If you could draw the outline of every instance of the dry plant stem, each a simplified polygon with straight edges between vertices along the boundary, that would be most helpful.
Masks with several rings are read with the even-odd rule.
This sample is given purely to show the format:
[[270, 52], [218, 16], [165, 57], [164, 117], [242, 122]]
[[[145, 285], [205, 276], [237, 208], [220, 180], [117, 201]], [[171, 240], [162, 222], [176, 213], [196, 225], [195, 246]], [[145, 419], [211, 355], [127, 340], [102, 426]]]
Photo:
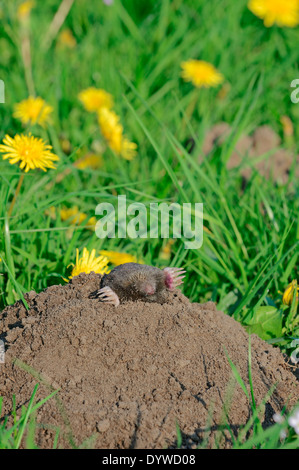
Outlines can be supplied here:
[[13, 198], [10, 205], [8, 212], [8, 217], [10, 217], [14, 206], [18, 195], [20, 191], [24, 178], [24, 172], [22, 172], [20, 176], [16, 190]]
[[74, 0], [62, 0], [62, 1], [51, 23], [43, 43], [43, 49], [47, 51], [50, 47], [57, 34], [64, 22], [74, 2]]

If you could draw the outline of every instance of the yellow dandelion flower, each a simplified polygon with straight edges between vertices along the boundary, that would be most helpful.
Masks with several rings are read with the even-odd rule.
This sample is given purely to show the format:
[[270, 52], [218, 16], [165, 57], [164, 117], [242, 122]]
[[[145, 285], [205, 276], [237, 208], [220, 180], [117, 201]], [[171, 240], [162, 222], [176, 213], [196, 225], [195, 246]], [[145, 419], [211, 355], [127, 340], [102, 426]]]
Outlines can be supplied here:
[[28, 136], [24, 135], [17, 135], [13, 138], [8, 135], [7, 134], [3, 140], [4, 144], [0, 145], [0, 152], [4, 154], [2, 159], [9, 159], [9, 164], [14, 164], [20, 162], [20, 168], [27, 172], [36, 168], [42, 169], [44, 171], [50, 168], [55, 169], [53, 162], [59, 160], [58, 156], [51, 152], [52, 146], [46, 145], [41, 138], [37, 138], [29, 134]]
[[98, 120], [101, 131], [102, 134], [108, 143], [112, 150], [119, 154], [121, 152], [122, 142], [123, 127], [119, 122], [119, 118], [115, 112], [106, 108], [102, 108], [98, 114]]
[[26, 99], [15, 105], [14, 109], [15, 109], [13, 116], [18, 119], [20, 119], [23, 124], [38, 124], [44, 127], [45, 125], [51, 121], [50, 115], [54, 109], [49, 105], [40, 97], [33, 97], [31, 96], [27, 99]]
[[296, 27], [299, 23], [299, 0], [249, 0], [248, 7], [251, 12], [264, 21], [264, 25], [267, 27], [271, 27], [274, 23], [281, 27], [285, 26], [288, 27]]
[[86, 214], [79, 211], [78, 206], [73, 206], [72, 208], [68, 208], [64, 207], [60, 210], [60, 217], [62, 221], [65, 221], [69, 219], [72, 219], [72, 223], [75, 223], [80, 224], [87, 218]]
[[31, 0], [29, 0], [21, 3], [18, 7], [17, 12], [17, 16], [20, 21], [28, 18], [32, 9], [35, 5], [35, 2]]
[[136, 155], [137, 144], [133, 142], [130, 142], [125, 136], [122, 140], [121, 153], [122, 157], [127, 160], [132, 160]]
[[[73, 206], [72, 208], [68, 208], [64, 207], [60, 210], [60, 217], [62, 221], [70, 220], [72, 224], [77, 224], [79, 225], [84, 222], [87, 218], [87, 214], [80, 212], [78, 206]], [[90, 228], [94, 228], [96, 224], [97, 220], [93, 215], [88, 221], [86, 227]]]
[[97, 169], [103, 166], [103, 160], [102, 156], [97, 154], [96, 154], [91, 153], [87, 154], [83, 157], [77, 160], [74, 164], [75, 167], [79, 169], [87, 169], [85, 168]]
[[67, 29], [62, 30], [59, 35], [58, 38], [58, 44], [61, 46], [65, 46], [72, 49], [73, 48], [77, 45], [76, 40], [72, 33], [72, 32], [69, 28], [65, 28]]
[[75, 276], [79, 275], [81, 273], [87, 273], [94, 272], [98, 274], [104, 274], [108, 272], [108, 258], [104, 257], [105, 256], [96, 257], [96, 250], [94, 249], [90, 252], [84, 247], [82, 257], [79, 258], [79, 251], [80, 250], [76, 249], [76, 263], [73, 268], [69, 279], [71, 279]]
[[206, 88], [211, 87], [215, 87], [224, 81], [224, 76], [211, 64], [207, 62], [200, 60], [195, 60], [191, 59], [181, 63], [182, 72], [181, 75], [185, 81], [190, 81], [197, 87], [204, 87]]
[[95, 112], [101, 110], [102, 108], [106, 108], [110, 109], [113, 105], [113, 99], [111, 95], [102, 89], [98, 89], [94, 87], [90, 87], [84, 90], [79, 93], [78, 97], [83, 104], [85, 108], [88, 112]]
[[106, 108], [102, 108], [98, 114], [98, 120], [102, 135], [103, 135], [107, 142], [110, 148], [117, 154], [128, 160], [131, 160], [135, 157], [137, 145], [134, 143], [129, 141], [123, 134], [123, 126], [119, 123], [119, 118], [115, 112]]
[[292, 304], [294, 292], [296, 292], [296, 300], [298, 300], [299, 294], [299, 288], [297, 285], [297, 281], [295, 280], [293, 280], [288, 286], [285, 291], [284, 291], [282, 300], [285, 305], [290, 305]]
[[129, 254], [115, 251], [101, 250], [99, 253], [104, 256], [108, 258], [109, 262], [117, 266], [126, 263], [132, 262], [137, 263], [137, 259], [136, 256]]
[[91, 229], [94, 230], [95, 228], [95, 226], [97, 222], [97, 220], [95, 216], [92, 216], [88, 221], [87, 225], [86, 226], [86, 227]]
[[[63, 221], [69, 220], [74, 225], [79, 225], [85, 221], [88, 216], [84, 213], [79, 211], [78, 206], [73, 206], [75, 207], [69, 208], [63, 207], [60, 211], [60, 219]], [[49, 216], [51, 219], [56, 220], [56, 209], [54, 206], [50, 206], [46, 211], [45, 209], [45, 215]], [[96, 217], [92, 216], [84, 227], [89, 229], [94, 230], [97, 221]]]

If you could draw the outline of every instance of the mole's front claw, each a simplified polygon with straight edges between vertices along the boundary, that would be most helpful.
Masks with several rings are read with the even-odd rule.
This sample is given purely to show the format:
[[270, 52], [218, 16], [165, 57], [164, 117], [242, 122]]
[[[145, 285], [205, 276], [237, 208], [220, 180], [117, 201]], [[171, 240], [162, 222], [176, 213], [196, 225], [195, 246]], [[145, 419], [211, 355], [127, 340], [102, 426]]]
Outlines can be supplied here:
[[117, 295], [110, 287], [106, 286], [97, 291], [97, 297], [103, 302], [111, 304], [117, 307], [120, 303], [119, 299]]
[[170, 290], [173, 290], [177, 287], [183, 283], [183, 278], [185, 277], [184, 273], [187, 272], [181, 268], [177, 268], [173, 267], [175, 268], [166, 268], [163, 270], [165, 274], [165, 282], [166, 288]]

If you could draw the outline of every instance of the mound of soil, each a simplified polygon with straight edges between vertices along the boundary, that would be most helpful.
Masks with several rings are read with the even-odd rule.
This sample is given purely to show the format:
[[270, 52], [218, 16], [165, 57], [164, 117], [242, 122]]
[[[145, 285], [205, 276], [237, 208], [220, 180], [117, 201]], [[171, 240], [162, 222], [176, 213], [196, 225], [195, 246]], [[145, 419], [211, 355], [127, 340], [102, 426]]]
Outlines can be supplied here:
[[[252, 135], [242, 135], [238, 140], [227, 164], [228, 169], [234, 168], [240, 165], [243, 159], [249, 157], [248, 165], [241, 169], [241, 174], [246, 180], [250, 178], [252, 172], [250, 166], [250, 159], [257, 159], [263, 155], [268, 154], [267, 157], [255, 162], [254, 165], [258, 172], [266, 178], [273, 177], [273, 180], [283, 184], [287, 182], [290, 170], [295, 159], [299, 164], [299, 155], [296, 156], [289, 151], [280, 147], [282, 144], [280, 137], [271, 127], [264, 125], [257, 128]], [[228, 123], [220, 122], [211, 128], [206, 135], [203, 144], [203, 152], [206, 156], [216, 147], [223, 144], [231, 132], [231, 127]], [[202, 161], [201, 155], [198, 161]], [[298, 169], [296, 175], [299, 176]]]
[[[166, 304], [127, 302], [117, 308], [107, 305], [92, 297], [92, 293], [99, 288], [100, 276], [93, 273], [78, 275], [67, 285], [50, 287], [37, 295], [33, 290], [25, 296], [30, 308], [27, 312], [21, 301], [6, 308], [1, 315], [1, 336], [6, 345], [5, 364], [0, 364], [1, 372], [0, 395], [4, 396], [4, 411], [8, 414], [12, 407], [11, 397], [15, 394], [18, 407], [27, 404], [36, 383], [40, 383], [37, 399], [45, 397], [54, 389], [60, 389], [57, 395], [43, 405], [37, 413], [38, 428], [36, 443], [43, 448], [52, 448], [56, 427], [62, 428], [58, 442], [61, 447], [79, 446], [89, 437], [88, 445], [98, 448], [160, 448], [177, 446], [176, 422], [181, 429], [184, 447], [196, 447], [206, 438], [210, 447], [223, 427], [224, 406], [232, 429], [236, 433], [252, 414], [249, 401], [233, 376], [225, 351], [236, 366], [250, 394], [248, 375], [248, 336], [242, 326], [230, 317], [218, 311], [212, 302], [204, 304], [192, 303], [178, 290], [170, 294]], [[279, 412], [284, 405], [293, 406], [299, 396], [299, 385], [294, 375], [287, 369], [283, 355], [253, 334], [252, 339], [252, 370], [255, 398], [259, 405], [273, 384], [278, 385], [262, 410], [262, 419], [265, 426], [271, 424], [273, 412]], [[228, 448], [231, 444], [228, 432], [221, 445]]]

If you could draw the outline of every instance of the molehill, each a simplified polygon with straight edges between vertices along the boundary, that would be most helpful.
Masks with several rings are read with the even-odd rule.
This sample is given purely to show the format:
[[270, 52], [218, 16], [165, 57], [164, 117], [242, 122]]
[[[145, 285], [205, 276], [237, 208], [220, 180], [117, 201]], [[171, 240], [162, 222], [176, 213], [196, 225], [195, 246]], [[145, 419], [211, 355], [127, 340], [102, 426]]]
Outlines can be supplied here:
[[[220, 430], [223, 426], [223, 413], [225, 405], [230, 426], [235, 434], [251, 415], [250, 403], [233, 376], [225, 351], [236, 366], [249, 392], [248, 369], [248, 335], [241, 325], [228, 316], [218, 311], [212, 301], [205, 304], [191, 303], [179, 290], [170, 294], [166, 304], [127, 302], [117, 308], [100, 302], [91, 294], [99, 288], [100, 276], [93, 273], [76, 276], [65, 286], [53, 286], [38, 294], [32, 291], [25, 295], [31, 310], [26, 310], [22, 302], [5, 308], [1, 314], [1, 335], [6, 347], [5, 362], [1, 367], [0, 395], [4, 397], [4, 413], [10, 413], [12, 406], [12, 395], [15, 394], [19, 415], [21, 404], [27, 405], [36, 383], [40, 384], [36, 399], [45, 398], [53, 389], [59, 389], [58, 393], [38, 410], [36, 444], [43, 448], [52, 448], [57, 426], [61, 429], [58, 441], [60, 447], [78, 446], [85, 442], [87, 446], [99, 448], [156, 448], [175, 447], [177, 443], [176, 424], [180, 428], [183, 439], [183, 447], [196, 447], [206, 438], [210, 448], [220, 435]], [[263, 426], [270, 425], [274, 412], [279, 412], [285, 404], [291, 409], [299, 397], [299, 385], [280, 352], [253, 334], [252, 338], [252, 375], [256, 402], [260, 404], [273, 384], [277, 383], [276, 389], [262, 410]], [[225, 433], [221, 442], [222, 448], [231, 446], [230, 435]]]

